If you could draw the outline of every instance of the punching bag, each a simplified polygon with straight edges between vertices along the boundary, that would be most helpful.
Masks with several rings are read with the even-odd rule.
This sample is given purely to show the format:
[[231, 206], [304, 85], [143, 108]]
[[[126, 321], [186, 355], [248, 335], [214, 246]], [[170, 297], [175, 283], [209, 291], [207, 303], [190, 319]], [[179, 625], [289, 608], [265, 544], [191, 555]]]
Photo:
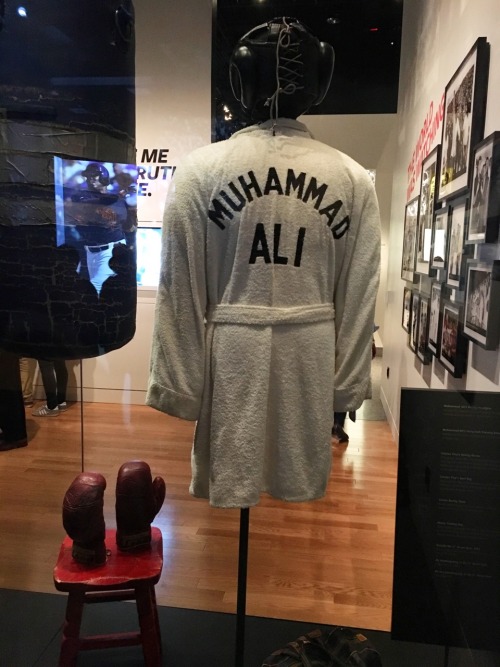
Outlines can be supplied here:
[[134, 10], [132, 0], [88, 0], [80, 3], [57, 0], [27, 0], [23, 3], [0, 0], [0, 347], [26, 357], [76, 359], [94, 357], [127, 344], [135, 334], [136, 290], [135, 233], [137, 225], [135, 147], [135, 52]]

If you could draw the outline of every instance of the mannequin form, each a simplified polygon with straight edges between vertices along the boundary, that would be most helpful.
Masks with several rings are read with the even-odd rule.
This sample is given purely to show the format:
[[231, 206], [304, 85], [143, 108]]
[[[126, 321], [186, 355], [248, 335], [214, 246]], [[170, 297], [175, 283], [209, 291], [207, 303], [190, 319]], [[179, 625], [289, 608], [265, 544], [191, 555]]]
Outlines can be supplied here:
[[355, 411], [370, 394], [370, 347], [379, 270], [380, 237], [378, 208], [374, 188], [366, 171], [349, 157], [313, 139], [307, 128], [295, 118], [323, 99], [331, 79], [333, 50], [313, 37], [295, 19], [280, 18], [255, 29], [242, 38], [231, 59], [231, 78], [235, 94], [256, 120], [269, 119], [240, 131], [228, 140], [194, 151], [176, 172], [174, 193], [165, 210], [161, 280], [159, 285], [147, 403], [161, 411], [197, 422], [192, 455], [192, 495], [208, 499], [213, 506], [247, 508], [258, 503], [262, 492], [287, 501], [304, 501], [323, 497], [330, 473], [332, 405], [339, 411]]

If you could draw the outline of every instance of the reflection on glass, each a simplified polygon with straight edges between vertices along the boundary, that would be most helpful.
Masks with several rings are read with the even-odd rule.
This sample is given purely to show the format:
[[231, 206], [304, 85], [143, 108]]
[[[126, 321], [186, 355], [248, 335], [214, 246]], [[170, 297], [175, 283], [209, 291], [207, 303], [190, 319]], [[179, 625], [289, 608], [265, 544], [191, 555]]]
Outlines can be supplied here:
[[138, 228], [136, 236], [137, 258], [137, 285], [144, 287], [158, 287], [161, 261], [160, 259], [161, 253], [161, 228]]

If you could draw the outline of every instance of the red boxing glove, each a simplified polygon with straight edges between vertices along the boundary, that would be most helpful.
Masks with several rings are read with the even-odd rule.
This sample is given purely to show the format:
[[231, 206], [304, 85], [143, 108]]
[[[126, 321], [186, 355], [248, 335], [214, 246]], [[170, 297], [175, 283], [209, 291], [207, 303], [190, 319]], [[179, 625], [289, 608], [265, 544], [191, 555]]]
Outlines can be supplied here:
[[162, 506], [166, 493], [164, 478], [156, 477], [153, 482], [150, 467], [146, 462], [134, 460], [123, 464], [118, 473], [116, 488], [116, 521], [117, 525], [116, 540], [118, 548], [123, 551], [135, 550], [149, 547], [151, 542], [151, 530], [150, 525]]
[[92, 472], [83, 472], [76, 477], [65, 494], [62, 507], [63, 525], [69, 537], [73, 539], [72, 555], [74, 559], [80, 563], [90, 566], [100, 565], [106, 561], [104, 508], [104, 491], [106, 487], [106, 480], [100, 473]]

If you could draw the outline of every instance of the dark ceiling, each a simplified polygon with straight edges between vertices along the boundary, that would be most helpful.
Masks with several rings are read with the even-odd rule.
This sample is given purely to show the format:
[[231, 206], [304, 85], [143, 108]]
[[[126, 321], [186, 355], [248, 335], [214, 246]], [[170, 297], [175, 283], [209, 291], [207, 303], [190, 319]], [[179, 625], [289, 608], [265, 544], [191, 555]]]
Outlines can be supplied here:
[[223, 104], [230, 108], [233, 118], [243, 120], [239, 106], [235, 101], [229, 85], [228, 64], [231, 53], [239, 38], [252, 28], [277, 16], [292, 16], [304, 23], [320, 40], [328, 42], [334, 47], [336, 57], [335, 68], [329, 93], [323, 102], [308, 113], [317, 114], [357, 114], [396, 113], [397, 105], [403, 0], [214, 0], [215, 28], [214, 32], [212, 88], [218, 127], [223, 120], [221, 116]]

